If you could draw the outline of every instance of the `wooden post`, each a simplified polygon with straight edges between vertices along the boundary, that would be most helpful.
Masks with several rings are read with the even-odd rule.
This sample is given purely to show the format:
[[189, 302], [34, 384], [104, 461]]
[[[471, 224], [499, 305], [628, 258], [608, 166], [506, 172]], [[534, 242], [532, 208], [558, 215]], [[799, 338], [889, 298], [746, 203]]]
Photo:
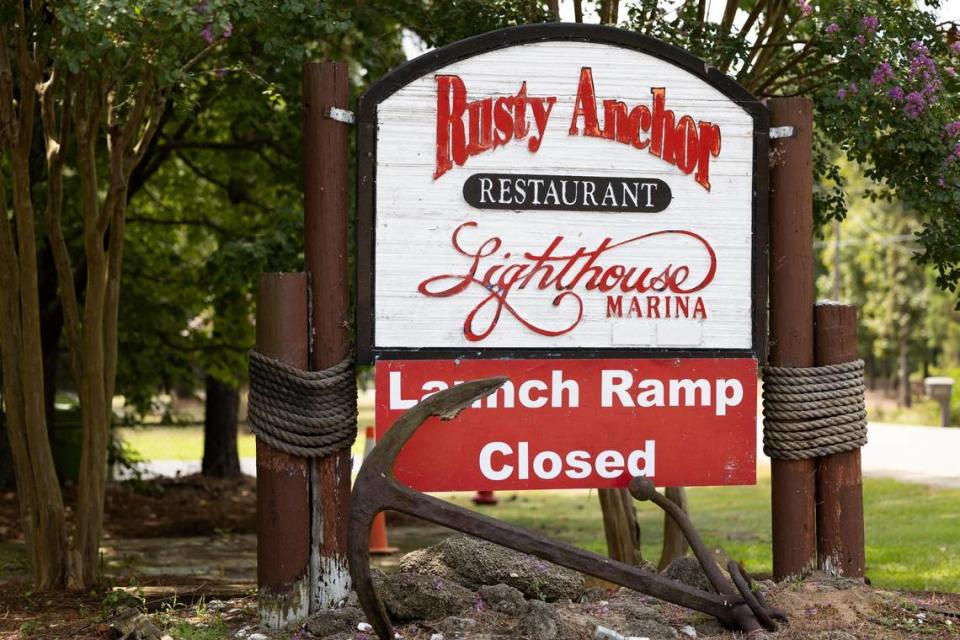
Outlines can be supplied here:
[[[808, 367], [814, 365], [813, 317], [812, 104], [807, 98], [770, 98], [771, 127], [793, 126], [794, 135], [771, 141], [770, 205], [769, 212], [770, 236], [770, 364], [775, 366]], [[814, 566], [816, 550], [815, 521], [815, 461], [772, 460], [772, 490], [773, 575], [777, 580], [800, 574]]]
[[[863, 499], [860, 448], [823, 457], [817, 460], [817, 547], [819, 568], [833, 575], [862, 579], [865, 568]], [[857, 359], [857, 320], [855, 306], [819, 302], [815, 309], [815, 357], [817, 366], [849, 362]]]
[[[348, 76], [346, 64], [329, 62], [304, 64], [304, 172], [305, 258], [309, 281], [311, 308], [311, 365], [314, 370], [329, 368], [345, 359], [351, 351], [353, 324], [350, 314], [348, 275], [348, 231], [347, 208], [348, 141], [349, 125], [329, 117], [330, 107], [348, 109]], [[349, 449], [333, 455], [315, 459], [311, 463], [312, 503], [312, 582], [311, 611], [330, 609], [349, 595], [351, 584], [346, 552], [346, 542], [350, 505], [351, 475], [351, 457]]]
[[[258, 439], [256, 445], [257, 489], [257, 571], [260, 621], [268, 629], [280, 629], [306, 617], [309, 613], [310, 595], [310, 538], [309, 467], [307, 459], [276, 450]], [[307, 279], [304, 273], [266, 273], [260, 275], [256, 312], [256, 349], [263, 354], [302, 369], [308, 367], [308, 320]]]

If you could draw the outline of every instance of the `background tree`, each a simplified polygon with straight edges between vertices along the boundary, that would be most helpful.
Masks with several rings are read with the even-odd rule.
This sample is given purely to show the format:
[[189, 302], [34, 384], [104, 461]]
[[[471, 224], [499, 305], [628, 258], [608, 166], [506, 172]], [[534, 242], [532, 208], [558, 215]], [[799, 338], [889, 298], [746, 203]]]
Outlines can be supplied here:
[[[174, 101], [190, 89], [199, 64], [233, 34], [233, 20], [259, 30], [264, 48], [286, 49], [288, 42], [307, 42], [307, 29], [333, 33], [345, 24], [338, 13], [320, 3], [119, 1], [3, 3], [0, 21], [0, 205], [4, 214], [0, 224], [0, 349], [7, 422], [28, 549], [37, 587], [85, 586], [96, 582], [106, 474], [106, 453], [118, 362], [118, 319], [128, 197], [133, 177]], [[70, 372], [80, 399], [83, 435], [75, 533], [68, 545], [63, 504], [46, 436], [38, 272], [38, 245], [52, 254], [69, 354]], [[36, 211], [43, 211], [44, 233], [37, 228]]]

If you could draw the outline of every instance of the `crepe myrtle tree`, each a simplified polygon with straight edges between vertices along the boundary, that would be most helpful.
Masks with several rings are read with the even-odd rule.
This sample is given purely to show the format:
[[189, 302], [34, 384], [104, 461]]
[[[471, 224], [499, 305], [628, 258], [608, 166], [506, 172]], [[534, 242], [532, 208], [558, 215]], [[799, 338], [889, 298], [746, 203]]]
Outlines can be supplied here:
[[[96, 583], [107, 467], [106, 457], [118, 358], [117, 337], [128, 189], [165, 115], [202, 72], [203, 62], [218, 51], [237, 28], [253, 28], [263, 34], [265, 46], [282, 48], [305, 27], [323, 22], [333, 31], [346, 21], [323, 3], [205, 0], [184, 2], [175, 0], [119, 0], [46, 2], [24, 0], [0, 5], [0, 208], [0, 351], [4, 405], [29, 558], [36, 588], [84, 587]], [[75, 522], [70, 537], [46, 431], [38, 285], [38, 250], [53, 254], [71, 375], [79, 396], [83, 428], [81, 462]]]
[[960, 64], [957, 24], [939, 23], [933, 12], [940, 2], [927, 2], [925, 10], [912, 1], [847, 0], [727, 0], [719, 22], [708, 18], [705, 0], [665, 3], [654, 0], [642, 0], [629, 4], [623, 26], [686, 48], [737, 80], [757, 96], [804, 95], [814, 100], [818, 188], [814, 196], [819, 223], [846, 215], [846, 189], [836, 159], [844, 155], [861, 164], [877, 185], [866, 197], [900, 200], [921, 222], [917, 259], [936, 268], [940, 288], [957, 292], [960, 281], [960, 133], [960, 88], [956, 69]]

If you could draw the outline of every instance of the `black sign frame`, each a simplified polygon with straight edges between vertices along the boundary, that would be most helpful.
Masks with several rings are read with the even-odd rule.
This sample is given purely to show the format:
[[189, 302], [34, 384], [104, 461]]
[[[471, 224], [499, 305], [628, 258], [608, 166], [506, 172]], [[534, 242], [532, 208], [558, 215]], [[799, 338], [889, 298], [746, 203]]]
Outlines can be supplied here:
[[[547, 23], [506, 28], [465, 39], [426, 53], [400, 66], [369, 87], [359, 100], [357, 124], [356, 325], [356, 356], [359, 364], [371, 364], [377, 359], [536, 358], [736, 358], [753, 357], [761, 363], [766, 362], [767, 342], [769, 235], [768, 226], [769, 144], [769, 112], [765, 105], [734, 80], [686, 51], [647, 36], [607, 26], [566, 23]], [[375, 268], [377, 111], [379, 104], [412, 81], [457, 61], [502, 48], [545, 41], [574, 41], [606, 44], [644, 53], [668, 62], [701, 79], [741, 107], [752, 117], [754, 125], [752, 221], [752, 347], [748, 349], [704, 349], [596, 347], [586, 348], [533, 348], [437, 347], [415, 348], [377, 347], [375, 343]]]

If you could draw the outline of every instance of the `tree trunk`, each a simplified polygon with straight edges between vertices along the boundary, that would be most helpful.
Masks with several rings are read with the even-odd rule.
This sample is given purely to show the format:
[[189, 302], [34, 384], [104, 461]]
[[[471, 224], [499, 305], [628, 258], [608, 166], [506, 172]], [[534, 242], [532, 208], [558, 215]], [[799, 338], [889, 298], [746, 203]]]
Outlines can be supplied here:
[[[662, 571], [674, 560], [687, 554], [688, 544], [680, 528], [671, 516], [664, 513], [664, 529], [662, 551], [658, 566], [658, 571]], [[668, 487], [665, 491], [666, 497], [679, 506], [685, 514], [689, 514], [689, 509], [686, 491], [684, 487]]]
[[898, 365], [899, 380], [898, 399], [898, 405], [909, 408], [912, 404], [912, 397], [910, 385], [910, 375], [909, 364], [908, 343], [906, 339], [901, 339], [899, 344]]
[[208, 373], [205, 385], [206, 392], [204, 430], [204, 446], [202, 464], [202, 474], [206, 476], [219, 477], [236, 477], [241, 475], [237, 443], [238, 419], [240, 396], [238, 388]]
[[628, 490], [624, 489], [599, 489], [598, 493], [602, 511], [604, 528], [607, 544], [608, 556], [612, 559], [632, 565], [638, 565], [642, 560], [640, 549], [640, 531], [636, 516], [633, 499]]

